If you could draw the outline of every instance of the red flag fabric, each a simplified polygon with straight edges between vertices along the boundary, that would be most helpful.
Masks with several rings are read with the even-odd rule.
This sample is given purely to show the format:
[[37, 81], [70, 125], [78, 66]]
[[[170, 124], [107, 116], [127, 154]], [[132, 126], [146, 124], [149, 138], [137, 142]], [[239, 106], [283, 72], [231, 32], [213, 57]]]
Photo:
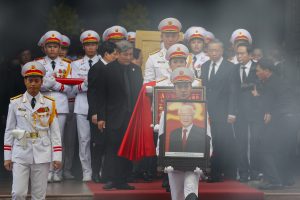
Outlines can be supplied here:
[[140, 92], [133, 112], [128, 126], [118, 153], [119, 156], [124, 157], [130, 160], [139, 160], [145, 157], [155, 156], [156, 155], [155, 151], [155, 147], [153, 133], [153, 129], [150, 125], [152, 124], [151, 102], [151, 98], [146, 94], [146, 86], [150, 86], [154, 87], [157, 83], [154, 81], [144, 84]]

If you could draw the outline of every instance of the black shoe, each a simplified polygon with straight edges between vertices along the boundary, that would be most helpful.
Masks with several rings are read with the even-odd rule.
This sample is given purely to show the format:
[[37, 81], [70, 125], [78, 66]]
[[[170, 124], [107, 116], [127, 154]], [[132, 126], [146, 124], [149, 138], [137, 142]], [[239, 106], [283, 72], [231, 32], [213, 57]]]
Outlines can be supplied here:
[[143, 172], [142, 176], [144, 181], [146, 182], [150, 182], [154, 179], [151, 178], [151, 174], [150, 176], [147, 172]]
[[130, 186], [130, 185], [126, 183], [124, 183], [116, 185], [116, 189], [123, 190], [133, 190], [136, 188], [134, 186]]
[[114, 182], [109, 181], [109, 182], [105, 184], [102, 188], [106, 190], [110, 190], [114, 188], [116, 188], [116, 184], [112, 183]]
[[96, 183], [101, 183], [101, 180], [99, 175], [97, 173], [96, 175], [92, 175], [92, 180]]
[[171, 192], [170, 187], [171, 186], [169, 186], [165, 188], [166, 192]]
[[268, 183], [264, 183], [262, 184], [257, 188], [264, 190], [276, 190], [283, 189], [283, 185], [281, 184]]

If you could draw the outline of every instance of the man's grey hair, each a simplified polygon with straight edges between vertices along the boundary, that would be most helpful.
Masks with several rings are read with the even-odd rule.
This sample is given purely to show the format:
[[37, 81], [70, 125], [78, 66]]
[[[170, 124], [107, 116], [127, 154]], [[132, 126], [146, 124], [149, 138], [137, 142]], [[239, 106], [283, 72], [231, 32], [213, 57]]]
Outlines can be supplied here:
[[133, 46], [129, 41], [125, 40], [121, 40], [121, 41], [116, 42], [117, 50], [120, 52], [124, 52], [128, 50], [128, 49], [132, 49], [133, 47]]

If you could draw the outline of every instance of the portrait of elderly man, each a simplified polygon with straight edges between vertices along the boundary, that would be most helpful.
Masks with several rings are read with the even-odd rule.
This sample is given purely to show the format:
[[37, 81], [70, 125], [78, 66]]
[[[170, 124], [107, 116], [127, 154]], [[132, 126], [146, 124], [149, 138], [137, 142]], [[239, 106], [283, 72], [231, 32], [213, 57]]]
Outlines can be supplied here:
[[205, 150], [205, 145], [199, 145], [205, 143], [206, 134], [204, 128], [201, 128], [197, 126], [193, 123], [193, 121], [195, 114], [195, 109], [192, 105], [188, 104], [183, 104], [178, 110], [178, 114], [181, 125], [181, 127], [176, 129], [170, 133], [170, 147], [169, 151], [172, 152], [204, 152]]

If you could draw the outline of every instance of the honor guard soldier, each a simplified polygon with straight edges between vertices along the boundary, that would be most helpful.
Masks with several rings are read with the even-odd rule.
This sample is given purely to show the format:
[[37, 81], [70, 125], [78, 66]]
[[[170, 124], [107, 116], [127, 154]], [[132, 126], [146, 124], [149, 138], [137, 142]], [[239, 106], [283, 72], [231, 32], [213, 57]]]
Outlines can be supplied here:
[[124, 27], [116, 25], [105, 30], [102, 36], [102, 40], [105, 41], [110, 41], [115, 43], [121, 40], [126, 40], [127, 38], [127, 31]]
[[[238, 29], [234, 31], [231, 36], [230, 41], [232, 45], [235, 52], [235, 54], [237, 50], [237, 46], [241, 43], [245, 43], [249, 45], [252, 45], [252, 39], [251, 35], [247, 30], [243, 29]], [[235, 55], [230, 62], [235, 63], [233, 64], [238, 64], [237, 56]]]
[[135, 48], [136, 33], [137, 32], [128, 32], [127, 36], [127, 40], [132, 43]]
[[200, 27], [191, 27], [184, 33], [184, 38], [191, 53], [188, 58], [187, 63], [189, 68], [195, 73], [195, 77], [200, 78], [201, 72], [201, 68], [202, 64], [209, 60], [209, 57], [205, 54], [204, 50], [205, 42], [204, 43], [206, 31], [204, 28]]
[[[59, 57], [60, 44], [61, 40], [61, 34], [56, 31], [48, 31], [44, 36], [44, 51], [46, 55], [45, 57], [35, 60], [44, 66], [46, 71], [41, 89], [42, 93], [52, 98], [56, 101], [57, 109], [58, 119], [62, 141], [63, 144], [63, 137], [65, 124], [67, 115], [69, 112], [68, 102], [68, 98], [67, 94], [73, 89], [70, 86], [62, 84], [56, 81], [56, 78], [63, 78], [70, 77], [70, 73], [71, 69], [70, 63]], [[61, 170], [53, 170], [50, 166], [50, 173], [49, 171], [48, 181], [61, 181], [62, 177], [62, 174]]]
[[167, 18], [163, 20], [159, 24], [158, 28], [161, 33], [162, 47], [160, 50], [153, 53], [149, 55], [148, 59], [145, 65], [145, 70], [144, 81], [145, 83], [153, 81], [157, 81], [166, 77], [170, 77], [170, 72], [171, 72], [167, 61], [165, 57], [166, 55], [167, 49], [179, 41], [179, 33], [181, 29], [181, 24], [177, 19], [173, 18]]
[[[181, 44], [174, 44], [167, 50], [166, 57], [167, 62], [168, 60], [169, 65], [170, 73], [176, 69], [180, 67], [187, 67], [187, 58], [189, 55], [189, 51], [187, 47], [185, 45]], [[156, 83], [156, 86], [174, 86], [170, 78], [165, 78], [165, 79]], [[193, 84], [192, 82], [193, 87], [201, 86], [201, 80], [199, 79], [194, 79]]]
[[62, 153], [61, 139], [57, 116], [56, 115], [56, 102], [51, 98], [43, 95], [39, 92], [43, 82], [43, 77], [46, 71], [42, 64], [35, 62], [27, 62], [22, 69], [22, 74], [27, 90], [24, 94], [11, 98], [10, 102], [4, 139], [4, 165], [7, 170], [12, 170], [13, 175], [12, 194], [12, 199], [17, 200], [25, 200], [27, 195], [29, 180], [31, 184], [31, 196], [33, 200], [38, 200], [45, 199], [47, 184], [47, 178], [51, 161], [54, 169], [58, 169], [61, 167]]
[[59, 56], [63, 59], [68, 60], [68, 62], [70, 62], [72, 61], [68, 59], [67, 56], [69, 49], [69, 48], [71, 44], [70, 40], [67, 36], [63, 35], [62, 34], [62, 38], [60, 44], [61, 44], [60, 47], [60, 51]]
[[88, 73], [91, 67], [99, 61], [99, 57], [97, 54], [98, 45], [100, 40], [99, 34], [94, 31], [88, 30], [81, 33], [80, 40], [83, 46], [85, 52], [85, 56], [81, 59], [72, 62], [72, 77], [77, 78], [84, 78], [84, 83], [80, 84], [73, 87], [73, 90], [76, 95], [74, 109], [74, 113], [76, 113], [77, 125], [78, 136], [79, 144], [79, 155], [82, 167], [83, 175], [82, 181], [91, 181], [92, 172], [91, 165], [90, 138], [91, 140], [90, 125], [87, 117], [88, 111], [88, 103], [87, 99], [88, 81]]
[[[164, 171], [168, 174], [172, 200], [198, 200], [198, 187], [201, 171], [199, 167], [195, 167], [195, 170], [191, 171], [184, 171], [176, 170], [171, 166], [167, 166]], [[171, 80], [175, 87], [176, 95], [176, 99], [189, 99], [191, 95], [192, 83], [194, 80], [194, 73], [188, 68], [184, 67], [180, 67], [176, 69], [171, 73]], [[160, 120], [159, 129], [158, 146], [157, 153], [160, 153], [159, 148], [161, 147], [160, 140], [164, 133], [164, 113], [163, 111]]]

